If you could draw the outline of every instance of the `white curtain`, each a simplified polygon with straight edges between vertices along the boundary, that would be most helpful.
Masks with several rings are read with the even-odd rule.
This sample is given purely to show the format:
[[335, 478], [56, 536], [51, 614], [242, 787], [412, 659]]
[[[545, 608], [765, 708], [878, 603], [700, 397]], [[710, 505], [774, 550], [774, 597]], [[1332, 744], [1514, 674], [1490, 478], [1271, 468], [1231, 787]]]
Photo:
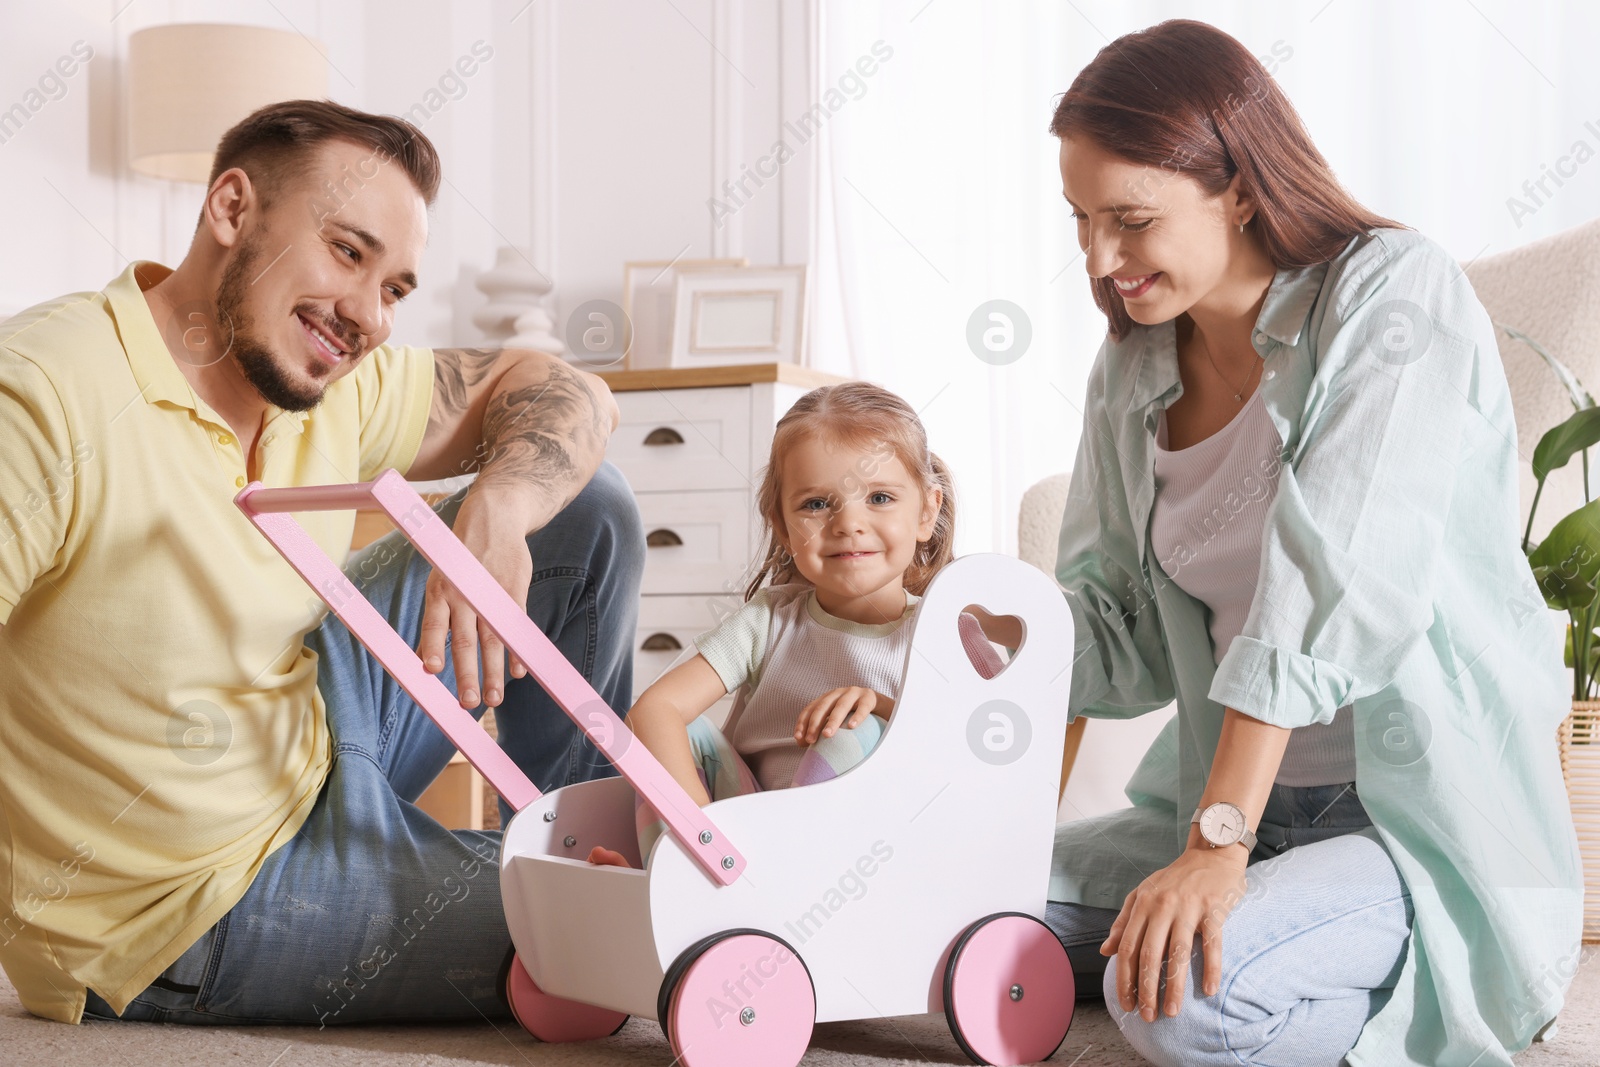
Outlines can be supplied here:
[[[1071, 468], [1080, 432], [1083, 385], [1106, 328], [1096, 309], [1057, 174], [1057, 143], [1046, 131], [1057, 97], [1110, 39], [1172, 17], [1199, 18], [1230, 32], [1258, 56], [1278, 56], [1272, 70], [1342, 181], [1369, 208], [1418, 228], [1466, 261], [1569, 228], [1600, 213], [1600, 126], [1600, 69], [1589, 50], [1600, 37], [1600, 5], [1498, 0], [1432, 0], [1398, 5], [1366, 0], [1296, 3], [1057, 2], [953, 0], [818, 0], [815, 208], [811, 365], [879, 382], [906, 397], [922, 413], [934, 450], [951, 462], [959, 494], [958, 552], [1016, 551], [1016, 510], [1023, 490], [1046, 474]], [[1017, 361], [998, 366], [973, 354], [967, 322], [980, 303], [1001, 298], [1022, 308], [1031, 324], [1031, 345]]]

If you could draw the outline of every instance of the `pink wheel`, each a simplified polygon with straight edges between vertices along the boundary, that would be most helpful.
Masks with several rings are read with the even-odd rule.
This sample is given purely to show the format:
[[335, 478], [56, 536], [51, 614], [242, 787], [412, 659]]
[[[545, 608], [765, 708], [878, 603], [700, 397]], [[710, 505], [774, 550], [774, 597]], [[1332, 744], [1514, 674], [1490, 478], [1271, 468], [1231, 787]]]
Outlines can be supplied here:
[[541, 1041], [555, 1043], [593, 1040], [614, 1034], [622, 1028], [630, 1016], [612, 1010], [552, 996], [543, 992], [528, 974], [518, 957], [512, 955], [503, 984], [505, 996], [514, 1018], [530, 1034]]
[[1004, 913], [985, 918], [968, 928], [951, 952], [944, 979], [945, 1016], [960, 1048], [977, 1063], [1006, 1067], [1044, 1061], [1058, 1049], [1070, 1027], [1075, 1001], [1075, 982], [1066, 951], [1052, 931], [1035, 917], [1018, 913]]
[[800, 958], [787, 943], [757, 931], [731, 931], [695, 945], [682, 955], [669, 974], [670, 990], [665, 988], [662, 1022], [672, 1050], [682, 1067], [795, 1067], [806, 1052], [815, 1020], [815, 994], [809, 972]]

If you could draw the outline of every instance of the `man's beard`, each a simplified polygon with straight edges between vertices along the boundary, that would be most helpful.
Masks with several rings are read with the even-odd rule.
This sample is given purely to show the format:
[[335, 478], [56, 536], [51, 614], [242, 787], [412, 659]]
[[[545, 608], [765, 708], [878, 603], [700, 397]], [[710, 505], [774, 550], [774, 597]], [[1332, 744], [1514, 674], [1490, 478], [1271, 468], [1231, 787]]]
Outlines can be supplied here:
[[219, 325], [231, 332], [232, 354], [244, 377], [263, 399], [280, 409], [292, 411], [308, 411], [320, 404], [327, 384], [303, 385], [285, 373], [273, 351], [255, 335], [253, 323], [244, 309], [244, 293], [257, 276], [255, 267], [260, 258], [260, 240], [252, 238], [242, 244], [224, 270], [217, 296]]

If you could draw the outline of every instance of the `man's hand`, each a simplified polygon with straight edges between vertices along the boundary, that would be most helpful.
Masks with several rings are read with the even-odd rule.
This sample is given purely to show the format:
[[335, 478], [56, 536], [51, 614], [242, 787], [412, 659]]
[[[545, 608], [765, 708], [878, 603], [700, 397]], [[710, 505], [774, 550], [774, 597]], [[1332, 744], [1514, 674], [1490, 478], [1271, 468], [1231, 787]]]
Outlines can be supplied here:
[[[435, 568], [427, 580], [418, 654], [429, 674], [443, 671], [446, 638], [449, 634], [460, 703], [464, 709], [475, 709], [479, 702], [479, 654], [481, 649], [483, 669], [483, 702], [494, 708], [502, 702], [506, 657], [506, 647], [442, 573]], [[533, 568], [527, 542], [527, 521], [521, 508], [507, 507], [498, 495], [481, 493], [475, 485], [462, 502], [452, 531], [518, 606], [525, 611]], [[513, 656], [511, 675], [520, 679], [528, 672]]]
[[820, 737], [832, 736], [841, 725], [854, 729], [876, 710], [886, 719], [892, 711], [895, 702], [867, 687], [850, 686], [831, 690], [810, 703], [800, 714], [794, 734], [796, 741], [802, 744], [812, 744]]
[[1168, 957], [1165, 1012], [1175, 1016], [1183, 998], [1196, 932], [1201, 935], [1204, 960], [1203, 981], [1205, 995], [1215, 995], [1221, 982], [1221, 936], [1225, 920], [1245, 893], [1248, 853], [1241, 844], [1213, 850], [1203, 846], [1187, 848], [1173, 863], [1146, 878], [1127, 898], [1099, 952], [1104, 956], [1117, 955], [1117, 996], [1123, 1011], [1133, 1011], [1136, 1000], [1145, 1021], [1154, 1021], [1162, 961]]

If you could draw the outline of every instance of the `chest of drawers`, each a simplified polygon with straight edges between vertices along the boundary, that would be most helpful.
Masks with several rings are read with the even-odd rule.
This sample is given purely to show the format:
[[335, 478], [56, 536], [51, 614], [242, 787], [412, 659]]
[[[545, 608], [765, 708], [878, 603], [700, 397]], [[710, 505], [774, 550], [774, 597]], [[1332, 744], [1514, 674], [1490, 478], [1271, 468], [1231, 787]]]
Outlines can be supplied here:
[[[744, 604], [743, 590], [753, 576], [755, 555], [764, 545], [764, 530], [756, 511], [756, 498], [777, 421], [810, 389], [846, 379], [790, 364], [755, 364], [712, 368], [601, 372], [621, 409], [621, 421], [610, 442], [606, 457], [622, 471], [636, 494], [648, 545], [634, 649], [634, 700], [669, 667], [693, 655], [693, 640]], [[733, 701], [729, 694], [710, 712], [714, 720], [723, 721]]]

